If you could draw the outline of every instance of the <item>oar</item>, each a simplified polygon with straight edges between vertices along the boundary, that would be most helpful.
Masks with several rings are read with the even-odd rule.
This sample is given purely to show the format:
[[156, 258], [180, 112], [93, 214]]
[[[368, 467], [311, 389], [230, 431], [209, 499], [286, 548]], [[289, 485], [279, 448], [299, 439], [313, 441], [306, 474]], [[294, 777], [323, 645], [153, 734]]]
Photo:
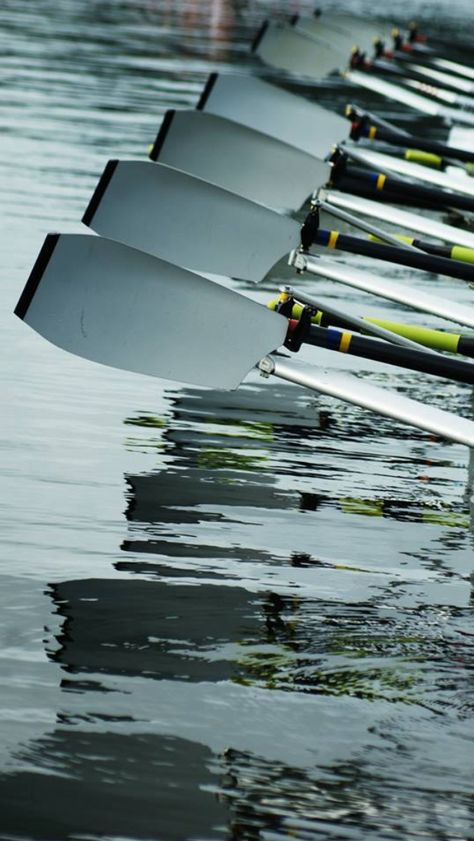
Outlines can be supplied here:
[[[141, 161], [110, 161], [107, 165], [82, 220], [98, 233], [173, 262], [200, 271], [229, 275], [259, 282], [278, 260], [301, 245], [300, 226], [296, 221], [208, 182], [167, 166]], [[423, 311], [438, 315], [469, 327], [474, 327], [474, 309], [360, 272], [355, 272], [359, 288], [364, 288], [364, 277], [367, 290]], [[320, 267], [325, 267], [332, 279], [351, 285], [350, 274], [354, 270], [315, 258]]]
[[416, 22], [409, 22], [407, 29], [407, 38], [404, 38], [399, 26], [378, 23], [373, 24], [365, 19], [359, 18], [349, 14], [330, 11], [325, 13], [321, 9], [316, 9], [311, 17], [303, 17], [297, 14], [293, 15], [289, 21], [292, 25], [303, 26], [309, 34], [313, 34], [316, 38], [327, 37], [331, 31], [340, 36], [344, 36], [351, 45], [355, 43], [364, 46], [380, 41], [384, 44], [393, 42], [393, 51], [397, 50], [397, 56], [401, 56], [408, 62], [418, 61], [422, 60], [429, 65], [437, 60], [435, 51], [432, 46], [427, 45], [427, 36], [421, 33]]
[[353, 159], [359, 161], [366, 166], [371, 167], [386, 174], [394, 173], [402, 175], [410, 179], [423, 180], [444, 190], [449, 190], [473, 197], [474, 193], [474, 180], [464, 173], [457, 176], [451, 176], [445, 172], [436, 171], [425, 166], [371, 149], [359, 149], [344, 141], [343, 148]]
[[[474, 365], [469, 362], [461, 361], [423, 350], [403, 347], [393, 343], [365, 337], [334, 327], [320, 327], [312, 323], [312, 317], [315, 311], [311, 299], [295, 290], [295, 296], [310, 306], [303, 307], [298, 319], [290, 319], [288, 332], [285, 342], [285, 347], [297, 352], [303, 343], [333, 351], [343, 353], [442, 377], [472, 385], [474, 381]], [[290, 317], [293, 313], [293, 303], [291, 299], [278, 305], [275, 310]]]
[[287, 333], [288, 322], [283, 316], [197, 275], [113, 241], [99, 237], [54, 234], [47, 237], [15, 310], [16, 314], [45, 338], [63, 349], [90, 360], [122, 369], [172, 380], [224, 389], [235, 389], [255, 364], [263, 372], [345, 400], [469, 446], [474, 446], [474, 423], [444, 411], [429, 407], [336, 371], [330, 373], [307, 367], [267, 354], [283, 342]]
[[379, 77], [359, 70], [346, 69], [350, 58], [345, 49], [324, 41], [317, 41], [306, 33], [296, 30], [289, 25], [276, 24], [267, 21], [262, 27], [254, 43], [254, 51], [265, 64], [298, 76], [304, 76], [315, 80], [319, 80], [335, 70], [343, 71], [344, 78], [358, 86], [372, 91], [423, 113], [462, 125], [474, 126], [474, 114], [452, 107], [446, 107], [401, 85], [397, 85]]
[[[342, 118], [316, 104], [250, 76], [235, 77], [211, 74], [197, 106], [197, 110], [228, 119], [301, 150], [321, 160], [326, 158], [334, 147], [341, 143], [347, 135], [347, 129]], [[407, 201], [416, 202], [417, 196], [437, 207], [459, 206], [463, 209], [474, 209], [473, 195], [474, 185], [470, 180], [467, 185], [462, 184], [465, 195], [458, 195], [459, 178], [443, 173], [436, 173], [425, 167], [407, 162], [400, 162], [390, 156], [386, 155], [377, 161], [385, 173], [389, 169], [393, 174], [388, 182], [398, 191], [401, 202]], [[430, 188], [429, 194], [422, 186], [408, 185], [406, 181], [394, 176], [400, 164], [404, 167], [404, 175], [410, 168], [409, 176], [443, 189]], [[374, 184], [375, 195], [382, 195], [377, 187], [379, 173], [360, 172], [348, 169], [364, 183]], [[369, 157], [371, 150], [360, 150], [350, 147], [350, 153], [369, 166], [373, 165], [373, 158]], [[170, 126], [165, 122], [156, 142], [163, 144]], [[176, 142], [177, 129], [173, 129], [173, 142]], [[196, 130], [206, 131], [195, 121]], [[185, 118], [180, 117], [181, 124]]]
[[[309, 18], [294, 16], [290, 23], [298, 33], [312, 38], [318, 47], [322, 44], [331, 44], [338, 53], [342, 50], [346, 53], [350, 68], [380, 75], [398, 78], [401, 82], [452, 106], [460, 109], [472, 107], [472, 94], [474, 90], [471, 83], [441, 69], [435, 70], [416, 63], [414, 55], [412, 62], [396, 64], [394, 55], [383, 48], [383, 40], [375, 39], [376, 46], [374, 58], [369, 57], [364, 49], [369, 43], [369, 39], [363, 36], [354, 44], [354, 37], [347, 33], [337, 33], [325, 23]], [[435, 83], [445, 85], [441, 89]]]
[[[383, 319], [365, 316], [360, 319], [352, 317], [348, 319], [346, 314], [336, 310], [333, 306], [316, 302], [317, 309], [312, 319], [312, 323], [325, 327], [335, 326], [344, 329], [356, 330], [362, 333], [367, 333], [365, 321], [384, 331], [388, 331], [409, 340], [413, 343], [437, 350], [452, 353], [457, 353], [470, 357], [474, 357], [474, 335], [459, 334], [428, 328], [413, 324], [404, 324]], [[298, 319], [301, 317], [302, 305], [294, 302], [288, 317]], [[271, 310], [276, 310], [280, 299], [272, 299], [267, 305]], [[286, 286], [282, 289], [286, 297], [290, 292], [294, 301], [294, 290]], [[387, 338], [387, 334], [379, 333], [380, 337]]]
[[[318, 45], [322, 42], [331, 44], [339, 50], [344, 50], [347, 56], [351, 55], [351, 66], [373, 73], [392, 75], [404, 81], [408, 73], [413, 81], [419, 80], [423, 83], [436, 83], [457, 93], [451, 95], [450, 103], [462, 107], [465, 103], [462, 95], [474, 94], [474, 86], [468, 80], [460, 78], [440, 69], [436, 70], [417, 63], [414, 55], [409, 65], [405, 62], [400, 65], [396, 63], [394, 54], [384, 49], [384, 42], [382, 38], [370, 38], [370, 34], [358, 31], [352, 32], [334, 29], [325, 18], [307, 18], [294, 15], [290, 22], [297, 32], [312, 37]], [[367, 55], [370, 43], [375, 41], [375, 53], [373, 58]]]
[[422, 234], [439, 239], [452, 245], [470, 249], [474, 249], [474, 236], [472, 232], [444, 224], [427, 216], [423, 216], [386, 204], [382, 208], [378, 202], [330, 189], [318, 192], [325, 202], [340, 208], [348, 210], [358, 214], [379, 220], [382, 214], [384, 222], [391, 224], [410, 231], [415, 231]]
[[[301, 149], [319, 158], [325, 158], [333, 147], [347, 138], [347, 127], [343, 118], [315, 102], [284, 90], [254, 76], [211, 73], [197, 105], [197, 109], [235, 121]], [[358, 108], [356, 116], [363, 120], [366, 114], [367, 119], [392, 135], [396, 135], [398, 146], [412, 141], [409, 134], [370, 113]], [[458, 151], [462, 155], [464, 151], [443, 144], [441, 149], [430, 147], [430, 151], [447, 155], [449, 149], [455, 158]], [[419, 138], [413, 137], [413, 145], [418, 146]], [[467, 152], [469, 161], [474, 155]]]
[[[150, 154], [151, 158], [205, 179], [246, 197], [274, 207], [298, 208], [308, 193], [307, 179], [310, 173], [321, 181], [312, 183], [324, 184], [332, 175], [327, 163], [309, 157], [306, 153], [240, 125], [216, 116], [195, 111], [172, 111], [167, 113]], [[451, 256], [433, 255], [429, 259], [424, 251], [415, 248], [409, 253], [400, 247], [400, 243], [388, 234], [384, 236], [380, 229], [352, 217], [351, 223], [391, 243], [392, 248], [385, 248], [358, 238], [313, 228], [311, 243], [355, 253], [474, 282], [474, 268]], [[275, 179], [275, 173], [285, 169], [286, 179]], [[235, 163], [229, 168], [229, 160]]]
[[[329, 164], [293, 146], [224, 118], [198, 111], [168, 111], [149, 155], [152, 159], [210, 181], [252, 200], [283, 209], [294, 210], [300, 208], [309, 194], [331, 180], [344, 184], [347, 179], [347, 167], [341, 168], [341, 159], [332, 170]], [[427, 264], [422, 260], [409, 265], [450, 274], [470, 280], [474, 279], [474, 275], [468, 273], [451, 263]], [[435, 222], [433, 235], [439, 236], [441, 230], [456, 243], [474, 246], [474, 235], [459, 233], [459, 229], [438, 226]], [[423, 233], [430, 226], [426, 217], [419, 217]], [[365, 225], [354, 218], [352, 224], [365, 230]], [[403, 212], [400, 212], [397, 224], [403, 225]], [[275, 177], [283, 171], [286, 178]], [[382, 212], [379, 206], [375, 215], [380, 216]], [[383, 184], [392, 184], [385, 176]], [[390, 260], [389, 251], [384, 259]], [[387, 235], [387, 241], [395, 242]], [[371, 183], [370, 175], [364, 173]], [[231, 159], [234, 166], [228, 166]], [[373, 229], [375, 235], [381, 234]]]
[[378, 140], [405, 149], [405, 154], [409, 153], [408, 144], [414, 148], [416, 152], [427, 154], [430, 165], [441, 166], [455, 162], [474, 163], [474, 157], [473, 152], [418, 135], [413, 135], [386, 121], [374, 114], [351, 103], [346, 108], [345, 115], [351, 122], [350, 138], [357, 141], [363, 138], [374, 141]]

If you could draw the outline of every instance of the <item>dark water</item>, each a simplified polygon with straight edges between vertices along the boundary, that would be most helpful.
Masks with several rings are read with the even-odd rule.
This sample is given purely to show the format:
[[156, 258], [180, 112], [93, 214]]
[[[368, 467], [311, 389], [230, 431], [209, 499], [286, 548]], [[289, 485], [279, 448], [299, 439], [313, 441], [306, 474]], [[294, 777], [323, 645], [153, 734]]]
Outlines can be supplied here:
[[[144, 158], [167, 107], [193, 107], [210, 70], [250, 65], [248, 44], [265, 14], [306, 8], [304, 3], [51, 0], [4, 0], [0, 13], [2, 70], [0, 184], [2, 199], [2, 427], [0, 449], [2, 552], [0, 571], [0, 837], [6, 839], [361, 839], [474, 839], [474, 724], [473, 526], [467, 449], [288, 386], [271, 386], [254, 376], [234, 395], [187, 388], [92, 365], [54, 349], [11, 315], [47, 231], [81, 231], [79, 220], [108, 158]], [[365, 364], [371, 379], [469, 416], [472, 396], [465, 387]], [[469, 4], [400, 4], [400, 14], [423, 14], [436, 33], [460, 33], [472, 11]], [[416, 316], [313, 279], [306, 287], [353, 308], [422, 321]], [[317, 90], [322, 102], [343, 104], [346, 95], [340, 83], [326, 82]], [[473, 290], [446, 278], [439, 293], [468, 302]], [[433, 281], [397, 268], [394, 274], [427, 289]], [[263, 302], [274, 292], [277, 281], [270, 279], [252, 295]], [[367, 14], [362, 3], [345, 7]]]

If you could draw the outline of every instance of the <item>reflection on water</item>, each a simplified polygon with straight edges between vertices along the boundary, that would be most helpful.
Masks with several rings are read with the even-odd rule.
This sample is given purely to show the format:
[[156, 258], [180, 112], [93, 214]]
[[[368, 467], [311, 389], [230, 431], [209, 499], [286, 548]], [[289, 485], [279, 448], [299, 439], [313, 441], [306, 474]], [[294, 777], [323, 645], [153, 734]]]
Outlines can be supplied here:
[[[235, 395], [169, 386], [87, 365], [39, 342], [10, 319], [10, 312], [48, 229], [75, 229], [108, 157], [143, 157], [167, 107], [193, 107], [210, 70], [249, 66], [248, 43], [265, 15], [312, 10], [311, 2], [112, 0], [100, 3], [5, 0], [0, 15], [3, 72], [1, 189], [7, 211], [4, 233], [8, 274], [2, 311], [6, 432], [1, 441], [1, 472], [9, 491], [0, 509], [7, 550], [1, 569], [0, 837], [11, 839], [271, 839], [468, 839], [472, 833], [473, 512], [473, 457], [463, 448], [282, 383], [270, 387], [254, 376]], [[368, 369], [373, 381], [468, 415], [471, 401], [466, 389], [408, 374], [400, 385], [394, 374]], [[332, 80], [316, 87], [327, 107], [345, 104], [348, 91]], [[361, 295], [325, 284], [324, 293], [362, 313]], [[471, 291], [444, 280], [441, 293], [467, 301]], [[447, 22], [441, 14], [432, 24], [439, 34]], [[269, 296], [266, 288], [249, 292], [263, 302]], [[373, 14], [365, 0], [358, 0], [357, 11]]]
[[217, 838], [225, 837], [220, 828], [227, 823], [227, 809], [211, 791], [211, 786], [215, 786], [215, 776], [210, 769], [213, 759], [211, 751], [203, 746], [187, 740], [168, 736], [100, 733], [57, 728], [26, 750], [24, 758], [31, 768], [0, 779], [0, 793], [2, 804], [2, 837], [32, 837], [40, 839], [84, 837], [97, 838], [111, 837], [148, 839]]

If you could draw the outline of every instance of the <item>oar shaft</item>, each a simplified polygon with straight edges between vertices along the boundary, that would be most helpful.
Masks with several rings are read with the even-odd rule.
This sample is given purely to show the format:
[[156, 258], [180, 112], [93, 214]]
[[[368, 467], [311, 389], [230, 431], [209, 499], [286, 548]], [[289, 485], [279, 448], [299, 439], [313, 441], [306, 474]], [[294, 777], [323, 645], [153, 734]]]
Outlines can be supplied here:
[[360, 137], [381, 141], [398, 147], [409, 142], [411, 146], [427, 153], [436, 155], [442, 158], [449, 158], [464, 162], [472, 162], [474, 159], [474, 154], [466, 150], [451, 146], [416, 135], [410, 135], [409, 139], [401, 136], [384, 128], [368, 124], [361, 126]]
[[403, 249], [387, 244], [381, 244], [333, 231], [318, 229], [314, 239], [315, 244], [331, 249], [335, 249], [383, 260], [394, 263], [465, 280], [474, 283], [474, 267], [466, 263], [443, 256], [434, 256], [421, 251]]
[[[465, 356], [474, 357], [474, 335], [460, 334], [428, 328], [412, 324], [403, 324], [373, 317], [365, 316], [361, 320], [378, 326], [393, 333], [406, 338], [412, 342], [439, 351], [454, 353], [458, 353]], [[333, 326], [354, 331], [354, 322], [340, 315], [335, 315], [333, 311], [329, 314], [325, 308], [318, 310], [311, 320], [315, 325], [323, 327]], [[303, 307], [300, 303], [294, 303], [290, 318], [300, 319]], [[278, 304], [276, 299], [268, 303], [268, 308], [275, 310]], [[364, 333], [364, 324], [358, 332]]]
[[379, 388], [339, 371], [327, 371], [298, 366], [291, 360], [285, 360], [276, 356], [268, 356], [261, 360], [258, 367], [265, 376], [272, 375], [307, 388], [347, 401], [416, 427], [472, 447], [474, 446], [474, 424], [470, 421], [434, 407], [424, 405], [398, 394]]
[[469, 384], [474, 384], [474, 365], [469, 362], [433, 354], [420, 350], [406, 349], [400, 346], [358, 335], [348, 331], [342, 331], [336, 328], [325, 328], [312, 325], [305, 339], [304, 343], [334, 351], [413, 370]]
[[428, 187], [418, 184], [410, 184], [396, 177], [377, 172], [371, 172], [359, 167], [351, 165], [345, 167], [345, 172], [339, 173], [336, 168], [332, 176], [332, 185], [345, 192], [361, 192], [373, 198], [385, 199], [399, 203], [408, 203], [424, 207], [436, 209], [453, 207], [465, 211], [474, 212], [474, 198], [456, 193], [450, 193], [437, 188]]
[[[405, 242], [429, 254], [447, 259], [454, 260], [470, 264], [474, 264], [474, 249], [461, 246], [444, 245], [429, 242], [424, 240], [403, 235], [395, 235], [401, 242]], [[376, 241], [380, 241], [377, 237]]]

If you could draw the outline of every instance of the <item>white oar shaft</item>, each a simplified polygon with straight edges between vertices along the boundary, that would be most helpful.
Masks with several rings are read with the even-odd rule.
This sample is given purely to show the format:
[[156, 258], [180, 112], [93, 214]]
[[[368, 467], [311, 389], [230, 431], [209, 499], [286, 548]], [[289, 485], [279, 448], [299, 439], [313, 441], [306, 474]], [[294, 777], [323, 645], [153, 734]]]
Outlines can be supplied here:
[[[419, 351], [421, 346], [418, 343], [378, 325], [370, 322], [365, 319], [354, 316], [340, 310], [326, 303], [321, 303], [301, 290], [288, 286], [284, 289], [295, 298], [299, 303], [311, 306], [318, 310], [322, 310], [326, 316], [343, 319], [354, 329], [359, 332], [365, 333], [406, 348]], [[423, 351], [436, 355], [436, 352], [424, 346]]]
[[467, 419], [455, 416], [450, 413], [418, 402], [368, 383], [351, 375], [331, 370], [330, 372], [312, 367], [303, 367], [295, 363], [285, 361], [275, 356], [267, 356], [260, 362], [259, 367], [262, 373], [276, 377], [357, 405], [383, 415], [474, 448], [474, 423]]
[[395, 225], [405, 230], [422, 234], [439, 239], [450, 244], [463, 246], [467, 248], [474, 248], [474, 233], [445, 224], [426, 216], [419, 215], [384, 203], [382, 208], [380, 202], [373, 201], [333, 190], [324, 190], [320, 195], [324, 197], [326, 203], [376, 219], [380, 219], [382, 212], [384, 222]]
[[346, 71], [343, 76], [348, 80], [358, 86], [380, 94], [388, 98], [406, 105], [419, 111], [441, 119], [465, 125], [474, 125], [474, 114], [442, 106], [425, 96], [420, 95], [400, 85], [396, 85], [381, 78], [358, 71]]
[[290, 256], [289, 263], [300, 271], [307, 271], [311, 274], [327, 278], [413, 308], [423, 312], [429, 313], [455, 322], [474, 329], [474, 309], [423, 292], [353, 268], [310, 256], [294, 250]]

